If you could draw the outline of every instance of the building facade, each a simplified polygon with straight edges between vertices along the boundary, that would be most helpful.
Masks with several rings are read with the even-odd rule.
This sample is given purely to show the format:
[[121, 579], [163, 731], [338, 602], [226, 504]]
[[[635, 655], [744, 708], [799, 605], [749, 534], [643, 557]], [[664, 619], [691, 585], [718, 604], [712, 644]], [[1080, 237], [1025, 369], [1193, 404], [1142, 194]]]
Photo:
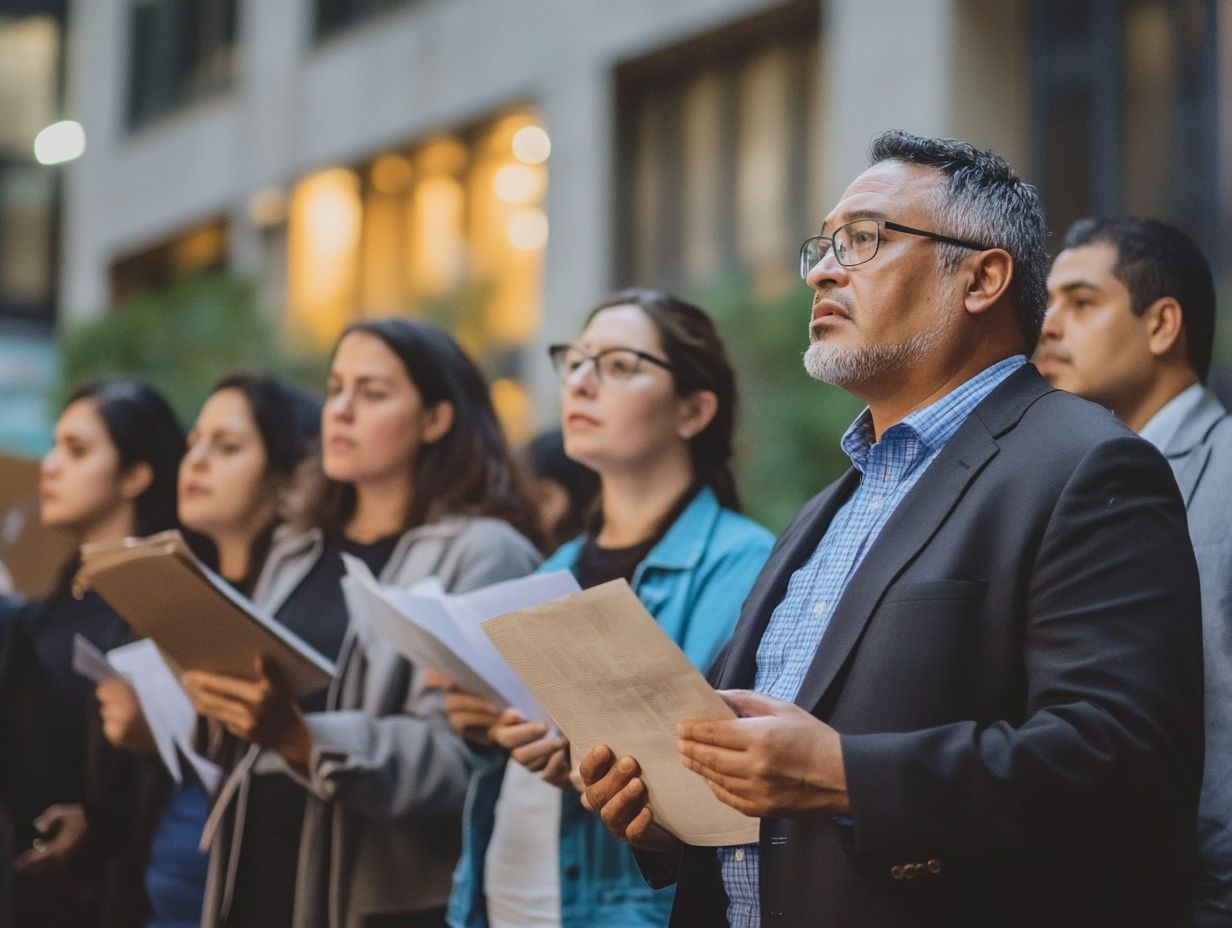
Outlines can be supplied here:
[[[621, 0], [78, 0], [69, 4], [64, 91], [55, 104], [85, 127], [86, 155], [64, 168], [43, 328], [20, 336], [50, 352], [48, 320], [69, 327], [186, 268], [227, 268], [259, 279], [265, 306], [290, 336], [323, 346], [351, 319], [386, 313], [439, 314], [486, 361], [505, 419], [519, 435], [552, 417], [556, 392], [543, 347], [574, 336], [589, 306], [615, 287], [640, 283], [703, 297], [721, 280], [741, 280], [755, 295], [798, 285], [796, 250], [862, 164], [868, 139], [888, 126], [966, 138], [1003, 153], [1043, 190], [1054, 230], [1089, 212], [1141, 211], [1177, 221], [1219, 255], [1232, 227], [1232, 178], [1216, 169], [1232, 155], [1232, 16], [1212, 0]], [[4, 16], [0, 1], [0, 39], [34, 14]], [[14, 221], [0, 211], [0, 256]], [[0, 290], [0, 317], [18, 317]]]

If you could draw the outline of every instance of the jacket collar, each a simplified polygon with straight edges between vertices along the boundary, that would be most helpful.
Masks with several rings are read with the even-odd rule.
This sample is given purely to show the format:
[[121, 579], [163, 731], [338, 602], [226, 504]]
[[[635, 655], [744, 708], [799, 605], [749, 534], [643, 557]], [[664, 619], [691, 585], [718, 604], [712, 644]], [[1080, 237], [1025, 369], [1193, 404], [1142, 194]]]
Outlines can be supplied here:
[[1172, 438], [1162, 450], [1166, 457], [1171, 458], [1184, 455], [1190, 452], [1197, 446], [1207, 440], [1208, 435], [1218, 422], [1229, 414], [1218, 398], [1208, 389], [1204, 389], [1201, 400], [1191, 415], [1182, 420]]
[[721, 510], [717, 498], [712, 489], [705, 487], [700, 490], [646, 556], [638, 570], [650, 568], [673, 570], [690, 570], [697, 566], [703, 555]]

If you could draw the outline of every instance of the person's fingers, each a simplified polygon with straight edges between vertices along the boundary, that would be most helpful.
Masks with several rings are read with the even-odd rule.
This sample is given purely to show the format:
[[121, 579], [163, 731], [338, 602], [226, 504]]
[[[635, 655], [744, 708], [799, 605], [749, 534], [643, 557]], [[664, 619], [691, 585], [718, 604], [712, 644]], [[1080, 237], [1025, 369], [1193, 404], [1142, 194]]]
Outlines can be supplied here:
[[444, 699], [444, 707], [447, 713], [452, 713], [456, 711], [482, 712], [490, 717], [491, 723], [495, 723], [500, 717], [496, 706], [489, 700], [477, 695], [455, 690], [448, 693]]
[[600, 809], [600, 816], [609, 833], [623, 841], [627, 839], [627, 831], [631, 823], [646, 807], [648, 795], [641, 777], [634, 777], [620, 790], [614, 794]]
[[718, 786], [726, 790], [739, 790], [747, 781], [730, 774], [724, 773], [686, 757], [682, 757], [682, 762], [685, 767], [702, 776], [713, 786]]
[[720, 801], [742, 813], [754, 816], [758, 815], [758, 807], [750, 800], [727, 789], [719, 783], [714, 781], [709, 781], [708, 785], [713, 793]]
[[54, 858], [49, 857], [45, 850], [41, 851], [32, 848], [25, 850], [14, 859], [14, 868], [18, 873], [36, 874], [52, 869], [55, 863]]
[[739, 720], [727, 719], [729, 720], [689, 720], [681, 722], [677, 727], [677, 735], [680, 740], [697, 742], [703, 744], [739, 749], [748, 745], [748, 735], [739, 724]]
[[681, 740], [678, 744], [678, 749], [685, 766], [699, 773], [703, 769], [726, 775], [743, 777], [749, 764], [749, 752], [714, 746], [695, 741]]
[[35, 818], [33, 822], [36, 831], [46, 838], [56, 832], [63, 820], [68, 816], [64, 807], [60, 805], [52, 805], [46, 809]]
[[251, 704], [257, 704], [267, 697], [270, 686], [269, 680], [264, 679], [253, 681], [231, 676], [200, 671], [185, 673], [185, 677], [192, 675], [192, 685], [199, 694], [223, 697]]
[[561, 736], [536, 740], [513, 750], [511, 756], [517, 762], [533, 772], [541, 771], [555, 752], [562, 751], [567, 741]]
[[582, 759], [579, 764], [578, 773], [584, 786], [588, 786], [598, 782], [607, 772], [615, 760], [613, 752], [606, 745], [600, 745], [591, 749]]
[[505, 724], [499, 722], [492, 729], [491, 736], [496, 743], [507, 750], [513, 750], [524, 745], [542, 738], [548, 733], [548, 728], [545, 724], [538, 722], [521, 722], [514, 724]]
[[527, 721], [520, 711], [513, 707], [506, 707], [501, 713], [497, 724], [504, 725], [513, 725]]
[[429, 668], [424, 672], [423, 681], [423, 685], [429, 689], [436, 689], [450, 691], [455, 689], [455, 685], [451, 678], [450, 678], [442, 672], [433, 668]]
[[615, 762], [604, 775], [586, 787], [586, 795], [593, 810], [602, 812], [605, 806], [633, 780], [640, 775], [640, 767], [633, 758], [625, 757]]

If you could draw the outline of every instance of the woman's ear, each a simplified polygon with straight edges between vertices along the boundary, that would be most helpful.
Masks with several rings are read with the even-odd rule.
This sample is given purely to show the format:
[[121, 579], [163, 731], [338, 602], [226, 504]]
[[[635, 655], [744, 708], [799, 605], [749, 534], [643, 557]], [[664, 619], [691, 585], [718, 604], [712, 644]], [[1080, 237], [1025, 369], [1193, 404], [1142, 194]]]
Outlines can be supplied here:
[[145, 461], [138, 461], [133, 464], [122, 473], [119, 486], [120, 494], [125, 501], [132, 502], [142, 495], [152, 484], [154, 477], [154, 471], [152, 465]]
[[716, 394], [709, 390], [698, 390], [678, 399], [678, 410], [677, 433], [684, 441], [689, 441], [708, 427], [717, 413], [718, 401]]
[[432, 444], [444, 437], [453, 426], [455, 417], [455, 405], [448, 401], [440, 401], [426, 411], [422, 439], [425, 444]]

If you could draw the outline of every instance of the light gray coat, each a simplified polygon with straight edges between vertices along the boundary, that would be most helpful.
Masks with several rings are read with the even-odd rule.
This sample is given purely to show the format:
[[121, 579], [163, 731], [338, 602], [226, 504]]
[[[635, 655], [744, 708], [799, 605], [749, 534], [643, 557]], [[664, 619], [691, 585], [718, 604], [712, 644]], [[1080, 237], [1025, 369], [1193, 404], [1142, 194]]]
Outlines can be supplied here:
[[[305, 717], [314, 742], [307, 777], [293, 773], [273, 751], [245, 759], [251, 773], [282, 769], [304, 785], [309, 793], [301, 837], [293, 928], [359, 928], [365, 916], [444, 907], [461, 842], [460, 819], [469, 773], [469, 753], [447, 723], [440, 693], [422, 688], [419, 672], [382, 642], [362, 642], [351, 627], [342, 645], [325, 711]], [[380, 577], [383, 583], [405, 586], [435, 576], [448, 592], [461, 592], [531, 573], [541, 559], [531, 543], [502, 521], [458, 516], [408, 531], [401, 537]], [[278, 535], [254, 592], [254, 601], [274, 613], [315, 565], [324, 547], [321, 532], [283, 532]], [[242, 781], [236, 790], [231, 821], [218, 830], [212, 850], [203, 925], [212, 928], [226, 914], [235, 877], [247, 789]]]
[[1192, 415], [1182, 423], [1163, 452], [1170, 463], [1185, 502], [1190, 533], [1200, 573], [1205, 669], [1205, 765], [1199, 812], [1198, 926], [1232, 925], [1232, 416], [1209, 389]]

